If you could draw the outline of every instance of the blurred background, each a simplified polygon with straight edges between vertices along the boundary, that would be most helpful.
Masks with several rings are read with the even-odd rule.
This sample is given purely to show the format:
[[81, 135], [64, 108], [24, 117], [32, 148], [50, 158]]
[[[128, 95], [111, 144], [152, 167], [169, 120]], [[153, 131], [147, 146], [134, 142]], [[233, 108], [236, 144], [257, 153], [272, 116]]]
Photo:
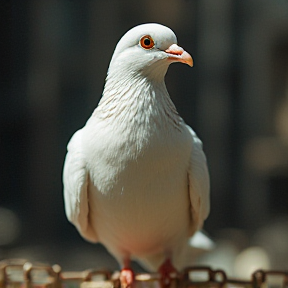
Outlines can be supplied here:
[[117, 269], [117, 264], [101, 245], [92, 245], [82, 240], [75, 228], [67, 221], [64, 211], [62, 192], [62, 169], [68, 141], [74, 132], [83, 126], [100, 99], [109, 62], [116, 44], [122, 35], [133, 26], [147, 22], [157, 22], [170, 27], [177, 35], [179, 44], [193, 56], [195, 65], [192, 69], [184, 65], [171, 65], [166, 78], [169, 92], [178, 110], [187, 123], [192, 126], [202, 140], [208, 160], [211, 177], [211, 213], [205, 224], [205, 229], [216, 242], [216, 249], [203, 257], [202, 262], [213, 267], [226, 269], [229, 275], [236, 275], [248, 262], [265, 268], [288, 269], [288, 41], [288, 0], [151, 0], [140, 1], [124, 0], [38, 0], [16, 1], [1, 0], [0, 5], [0, 45], [1, 49], [0, 118], [0, 259], [22, 257], [35, 261], [58, 263], [65, 269], [77, 270], [100, 266]]

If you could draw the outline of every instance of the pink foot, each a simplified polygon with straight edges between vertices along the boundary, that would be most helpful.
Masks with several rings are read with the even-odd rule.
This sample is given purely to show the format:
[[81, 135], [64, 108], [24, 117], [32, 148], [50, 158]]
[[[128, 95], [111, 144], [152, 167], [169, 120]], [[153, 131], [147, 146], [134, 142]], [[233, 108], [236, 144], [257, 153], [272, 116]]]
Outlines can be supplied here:
[[120, 276], [121, 288], [131, 288], [135, 279], [135, 275], [131, 268], [123, 268], [120, 273]]
[[169, 258], [159, 267], [158, 271], [161, 275], [161, 280], [163, 288], [164, 287], [169, 287], [171, 283], [173, 277], [171, 277], [172, 275], [170, 274], [177, 274], [178, 272], [174, 266], [172, 264], [170, 259]]

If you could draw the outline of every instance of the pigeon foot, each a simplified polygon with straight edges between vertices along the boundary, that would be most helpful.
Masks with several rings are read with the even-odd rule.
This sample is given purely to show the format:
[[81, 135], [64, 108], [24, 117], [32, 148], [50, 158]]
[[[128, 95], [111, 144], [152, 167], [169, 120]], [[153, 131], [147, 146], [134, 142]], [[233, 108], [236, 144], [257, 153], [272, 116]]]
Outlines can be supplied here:
[[120, 276], [121, 288], [129, 288], [133, 287], [133, 283], [135, 279], [135, 275], [132, 269], [128, 268], [123, 268], [120, 273]]
[[169, 257], [159, 268], [158, 270], [159, 274], [160, 272], [161, 278], [162, 287], [166, 288], [170, 287], [171, 282], [174, 277], [173, 278], [173, 274], [177, 274], [178, 272], [174, 266], [172, 265], [171, 260]]

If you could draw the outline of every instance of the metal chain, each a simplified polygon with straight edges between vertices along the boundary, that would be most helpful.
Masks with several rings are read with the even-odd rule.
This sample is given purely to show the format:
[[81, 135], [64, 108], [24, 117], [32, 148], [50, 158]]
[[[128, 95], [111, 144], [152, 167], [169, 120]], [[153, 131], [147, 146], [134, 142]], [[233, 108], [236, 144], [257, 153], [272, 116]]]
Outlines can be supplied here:
[[[0, 288], [120, 288], [119, 272], [113, 272], [106, 270], [87, 270], [80, 272], [64, 272], [59, 265], [48, 266], [38, 263], [33, 264], [25, 260], [13, 259], [0, 261]], [[176, 275], [171, 275], [172, 280], [169, 288], [249, 288], [288, 288], [288, 271], [270, 271], [258, 270], [252, 274], [250, 279], [246, 281], [235, 279], [229, 279], [223, 270], [214, 270], [209, 267], [188, 267]], [[150, 274], [146, 273], [136, 274], [135, 281], [135, 288], [161, 288], [161, 279], [158, 273]]]

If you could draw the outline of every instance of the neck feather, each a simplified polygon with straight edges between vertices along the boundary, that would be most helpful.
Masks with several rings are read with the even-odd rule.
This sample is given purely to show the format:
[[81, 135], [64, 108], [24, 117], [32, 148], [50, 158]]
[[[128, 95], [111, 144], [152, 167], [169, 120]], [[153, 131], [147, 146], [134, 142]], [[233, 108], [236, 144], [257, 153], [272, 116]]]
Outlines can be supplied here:
[[102, 98], [99, 105], [95, 111], [99, 117], [126, 124], [124, 125], [135, 124], [148, 126], [161, 125], [172, 125], [177, 128], [179, 128], [181, 119], [168, 93], [163, 77], [162, 81], [154, 81], [142, 75], [135, 76], [131, 75], [124, 77], [108, 74]]

